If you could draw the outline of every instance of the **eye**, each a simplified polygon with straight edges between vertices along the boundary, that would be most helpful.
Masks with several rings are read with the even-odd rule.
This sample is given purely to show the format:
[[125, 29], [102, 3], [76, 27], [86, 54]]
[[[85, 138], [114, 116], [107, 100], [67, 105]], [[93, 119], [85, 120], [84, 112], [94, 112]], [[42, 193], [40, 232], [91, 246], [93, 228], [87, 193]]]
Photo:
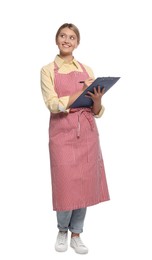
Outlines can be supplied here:
[[73, 36], [70, 37], [71, 40], [75, 40], [75, 37]]
[[60, 34], [60, 37], [63, 38], [66, 36], [64, 34]]

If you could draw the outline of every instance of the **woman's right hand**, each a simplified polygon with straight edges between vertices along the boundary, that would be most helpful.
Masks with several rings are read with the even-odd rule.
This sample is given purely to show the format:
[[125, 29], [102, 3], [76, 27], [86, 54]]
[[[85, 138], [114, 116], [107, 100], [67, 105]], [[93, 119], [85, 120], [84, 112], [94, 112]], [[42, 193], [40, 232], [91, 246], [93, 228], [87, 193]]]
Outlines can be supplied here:
[[84, 84], [82, 89], [83, 91], [87, 88], [93, 83], [94, 79], [90, 77], [84, 81]]
[[69, 101], [67, 107], [68, 109], [74, 101], [82, 94], [84, 90], [90, 86], [94, 80], [94, 79], [89, 77], [89, 78], [84, 81], [83, 86], [81, 90], [75, 93], [69, 97]]

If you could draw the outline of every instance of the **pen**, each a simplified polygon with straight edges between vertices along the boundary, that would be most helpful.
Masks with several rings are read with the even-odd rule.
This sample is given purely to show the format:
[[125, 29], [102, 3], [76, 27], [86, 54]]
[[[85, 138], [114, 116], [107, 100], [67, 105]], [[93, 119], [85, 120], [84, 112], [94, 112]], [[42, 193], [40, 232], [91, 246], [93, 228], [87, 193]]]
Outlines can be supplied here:
[[80, 81], [79, 83], [84, 83], [84, 81]]

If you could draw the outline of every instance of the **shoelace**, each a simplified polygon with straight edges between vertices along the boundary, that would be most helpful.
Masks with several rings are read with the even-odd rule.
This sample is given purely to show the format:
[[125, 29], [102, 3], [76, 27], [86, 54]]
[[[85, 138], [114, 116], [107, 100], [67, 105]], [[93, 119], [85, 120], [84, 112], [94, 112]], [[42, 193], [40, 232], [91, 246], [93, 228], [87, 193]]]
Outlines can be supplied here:
[[64, 244], [65, 242], [66, 236], [67, 236], [66, 232], [59, 232], [58, 236], [58, 240], [59, 244]]

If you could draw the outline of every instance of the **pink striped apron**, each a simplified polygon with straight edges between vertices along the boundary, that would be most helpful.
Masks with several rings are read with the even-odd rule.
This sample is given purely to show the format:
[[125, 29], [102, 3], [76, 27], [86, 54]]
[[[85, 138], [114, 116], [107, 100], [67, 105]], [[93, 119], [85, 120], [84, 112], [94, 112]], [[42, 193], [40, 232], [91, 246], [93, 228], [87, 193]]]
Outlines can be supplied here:
[[[101, 202], [109, 200], [109, 195], [103, 161], [100, 145], [99, 136], [95, 120], [90, 108], [82, 108], [78, 109], [71, 109], [70, 113], [63, 113], [63, 112], [56, 114], [51, 113], [49, 129], [49, 145], [51, 169], [52, 191], [53, 210], [60, 211], [64, 211], [78, 209], [97, 204]], [[84, 80], [89, 77], [89, 76], [84, 67], [80, 64], [82, 68], [83, 72], [79, 72], [75, 71], [67, 74], [59, 74], [57, 65], [55, 63], [54, 74], [54, 80], [55, 90], [59, 97], [71, 95], [82, 88], [82, 86], [79, 81]]]

